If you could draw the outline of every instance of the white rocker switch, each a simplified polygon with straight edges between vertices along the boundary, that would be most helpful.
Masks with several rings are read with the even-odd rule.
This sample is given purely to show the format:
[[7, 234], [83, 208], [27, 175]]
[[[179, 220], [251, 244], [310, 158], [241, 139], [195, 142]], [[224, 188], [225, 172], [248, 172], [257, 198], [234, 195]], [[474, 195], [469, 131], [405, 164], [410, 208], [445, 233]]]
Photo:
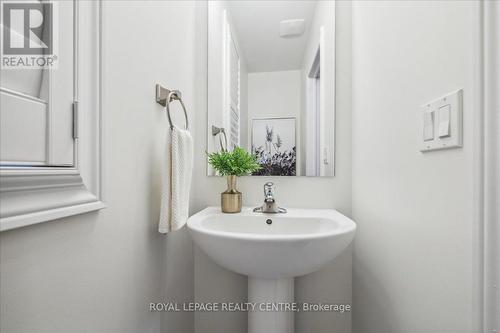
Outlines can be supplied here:
[[439, 138], [449, 137], [450, 135], [450, 110], [451, 108], [449, 104], [443, 106], [438, 109], [438, 134]]
[[420, 150], [422, 152], [434, 151], [462, 147], [463, 141], [462, 137], [463, 117], [463, 90], [459, 89], [421, 105], [420, 108], [421, 126], [420, 131], [414, 134], [418, 134]]
[[424, 125], [423, 132], [423, 140], [426, 141], [430, 141], [434, 139], [434, 111], [430, 111], [428, 112], [424, 112], [423, 115], [424, 119], [423, 120]]

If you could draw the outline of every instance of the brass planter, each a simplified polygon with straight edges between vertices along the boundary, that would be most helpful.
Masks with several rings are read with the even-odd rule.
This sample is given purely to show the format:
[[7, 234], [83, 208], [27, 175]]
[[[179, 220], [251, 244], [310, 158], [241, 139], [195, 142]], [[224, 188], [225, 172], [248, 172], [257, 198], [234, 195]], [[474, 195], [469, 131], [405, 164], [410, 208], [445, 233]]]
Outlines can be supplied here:
[[237, 178], [235, 175], [227, 176], [227, 181], [228, 187], [226, 191], [221, 194], [221, 206], [222, 212], [227, 213], [237, 213], [241, 212], [242, 206], [242, 193], [236, 189], [236, 182]]

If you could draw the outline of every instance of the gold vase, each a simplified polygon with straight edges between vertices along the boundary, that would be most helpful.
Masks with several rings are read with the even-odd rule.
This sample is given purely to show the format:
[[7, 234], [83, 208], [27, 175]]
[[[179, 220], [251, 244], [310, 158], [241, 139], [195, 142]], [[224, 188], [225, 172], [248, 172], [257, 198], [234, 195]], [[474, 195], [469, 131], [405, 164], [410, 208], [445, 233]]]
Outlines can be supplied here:
[[227, 213], [236, 213], [241, 212], [242, 206], [242, 193], [236, 189], [236, 185], [237, 177], [234, 175], [229, 175], [227, 178], [228, 189], [225, 192], [221, 193], [221, 206], [222, 212]]

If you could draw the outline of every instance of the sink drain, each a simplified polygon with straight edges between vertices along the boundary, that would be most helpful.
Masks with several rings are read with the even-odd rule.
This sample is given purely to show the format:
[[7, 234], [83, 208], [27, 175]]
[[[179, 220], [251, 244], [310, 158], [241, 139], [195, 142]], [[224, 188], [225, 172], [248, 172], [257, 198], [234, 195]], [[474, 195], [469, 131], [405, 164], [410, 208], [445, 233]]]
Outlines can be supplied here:
[[267, 219], [266, 222], [269, 226], [270, 225], [272, 224], [272, 220], [271, 219]]

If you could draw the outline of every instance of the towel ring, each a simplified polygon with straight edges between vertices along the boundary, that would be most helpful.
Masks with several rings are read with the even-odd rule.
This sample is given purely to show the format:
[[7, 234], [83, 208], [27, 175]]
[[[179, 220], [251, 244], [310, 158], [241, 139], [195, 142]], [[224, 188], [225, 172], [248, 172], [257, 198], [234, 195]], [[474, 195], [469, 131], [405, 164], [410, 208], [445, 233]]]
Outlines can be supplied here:
[[167, 97], [165, 102], [166, 110], [167, 115], [171, 130], [172, 129], [174, 128], [170, 114], [170, 111], [169, 106], [170, 102], [174, 100], [178, 100], [180, 103], [183, 109], [185, 117], [185, 129], [188, 130], [189, 126], [187, 111], [183, 102], [180, 96], [181, 95], [176, 92], [178, 91], [170, 91]]
[[[224, 128], [222, 127], [220, 128], [213, 125], [212, 126], [212, 136], [217, 136], [215, 135], [219, 134], [219, 142], [221, 149], [222, 152], [227, 151], [227, 147], [228, 143], [226, 133]], [[224, 138], [225, 144], [223, 144], [222, 139], [222, 135]]]

